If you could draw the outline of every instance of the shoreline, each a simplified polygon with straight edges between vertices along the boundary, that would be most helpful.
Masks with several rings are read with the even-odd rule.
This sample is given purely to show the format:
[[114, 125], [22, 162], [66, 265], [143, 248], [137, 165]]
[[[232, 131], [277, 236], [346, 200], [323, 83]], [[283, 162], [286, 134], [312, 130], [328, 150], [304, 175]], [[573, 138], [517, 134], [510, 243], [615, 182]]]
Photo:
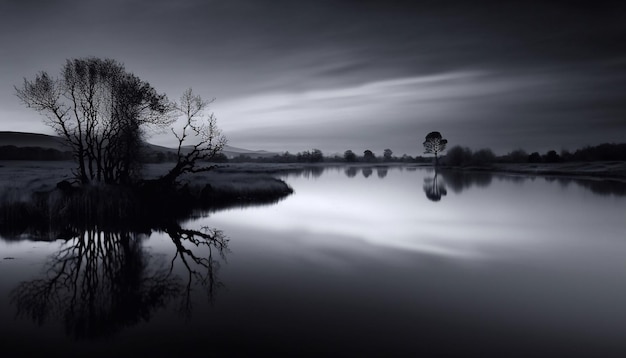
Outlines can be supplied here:
[[[217, 168], [211, 171], [181, 177], [181, 183], [193, 185], [228, 183], [236, 182], [244, 187], [257, 180], [280, 179], [281, 176], [313, 169], [322, 171], [326, 169], [351, 167], [360, 168], [387, 168], [398, 167], [416, 169], [434, 170], [432, 164], [420, 163], [384, 162], [364, 163], [323, 162], [319, 163], [219, 163]], [[525, 176], [562, 177], [583, 180], [609, 180], [626, 182], [626, 162], [618, 161], [598, 162], [531, 163], [496, 163], [488, 165], [481, 165], [458, 167], [442, 165], [438, 169], [463, 172], [480, 172], [498, 174], [508, 174]], [[0, 161], [0, 188], [20, 188], [38, 191], [54, 188], [59, 181], [72, 179], [73, 161]], [[154, 179], [169, 169], [172, 163], [144, 164], [144, 175], [146, 179]]]
[[[73, 162], [0, 162], [0, 236], [19, 238], [33, 222], [40, 224], [32, 234], [48, 238], [57, 237], [62, 224], [116, 228], [133, 227], [140, 231], [163, 228], [164, 223], [181, 222], [190, 217], [201, 216], [215, 211], [229, 208], [273, 204], [294, 193], [287, 180], [290, 175], [320, 176], [326, 170], [348, 172], [350, 168], [366, 170], [392, 168], [409, 171], [424, 170], [434, 176], [435, 169], [431, 164], [413, 163], [242, 163], [224, 164], [212, 171], [181, 176], [178, 187], [167, 190], [144, 183], [131, 187], [119, 187], [103, 185], [58, 186], [59, 181], [72, 179]], [[498, 164], [489, 166], [439, 167], [440, 173], [453, 189], [458, 192], [473, 184], [478, 185], [491, 182], [491, 177], [505, 176], [531, 179], [540, 176], [547, 180], [574, 181], [596, 193], [626, 195], [626, 162], [596, 162], [592, 163], [521, 164]], [[170, 163], [145, 165], [144, 177], [148, 180], [157, 178], [169, 169]], [[483, 175], [469, 175], [473, 172]]]
[[[601, 162], [575, 162], [553, 163], [496, 163], [489, 165], [481, 165], [458, 167], [441, 165], [438, 169], [465, 172], [483, 172], [497, 174], [510, 174], [527, 176], [562, 177], [584, 180], [612, 180], [626, 182], [626, 162], [618, 161], [605, 161]], [[392, 162], [362, 163], [324, 162], [320, 163], [225, 163], [210, 174], [232, 173], [278, 175], [307, 170], [313, 168], [323, 169], [348, 167], [363, 168], [387, 168], [398, 167], [431, 170], [435, 169], [432, 164], [416, 163]]]
[[439, 169], [446, 170], [451, 170], [467, 172], [488, 172], [496, 174], [510, 174], [527, 176], [560, 177], [582, 180], [608, 180], [626, 182], [626, 162], [614, 161], [607, 161], [603, 162], [576, 162], [554, 163], [498, 163], [487, 166], [478, 166], [456, 167], [443, 166]]

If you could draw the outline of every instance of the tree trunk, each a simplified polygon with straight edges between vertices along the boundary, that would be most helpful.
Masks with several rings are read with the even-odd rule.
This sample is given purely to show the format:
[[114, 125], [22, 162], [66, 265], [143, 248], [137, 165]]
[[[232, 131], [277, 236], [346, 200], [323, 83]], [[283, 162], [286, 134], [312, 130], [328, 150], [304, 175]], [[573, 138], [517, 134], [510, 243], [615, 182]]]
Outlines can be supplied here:
[[85, 157], [84, 152], [80, 146], [77, 154], [79, 165], [79, 170], [80, 180], [82, 184], [86, 184], [89, 183], [89, 179], [86, 172], [85, 163]]
[[178, 162], [176, 166], [170, 170], [167, 174], [163, 176], [158, 179], [161, 183], [171, 186], [173, 186], [174, 183], [176, 179], [177, 178], [183, 173], [183, 169], [185, 165], [183, 162]]

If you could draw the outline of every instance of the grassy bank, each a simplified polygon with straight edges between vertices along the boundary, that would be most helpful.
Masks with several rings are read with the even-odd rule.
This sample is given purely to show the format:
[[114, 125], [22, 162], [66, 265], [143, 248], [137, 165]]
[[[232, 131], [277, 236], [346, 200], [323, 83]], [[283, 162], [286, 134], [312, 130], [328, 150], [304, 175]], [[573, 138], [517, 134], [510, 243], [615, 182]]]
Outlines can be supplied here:
[[490, 165], [478, 166], [450, 167], [441, 167], [448, 169], [467, 171], [482, 171], [502, 173], [509, 173], [534, 176], [557, 176], [577, 178], [583, 179], [587, 178], [608, 179], [626, 181], [626, 162], [620, 161], [606, 161], [602, 162], [576, 162], [554, 163], [495, 163]]
[[[228, 196], [239, 196], [243, 199], [253, 197], [257, 194], [261, 195], [265, 191], [284, 190], [284, 183], [276, 178], [286, 175], [307, 172], [320, 172], [329, 168], [343, 168], [347, 166], [358, 168], [382, 168], [401, 167], [414, 169], [419, 168], [432, 168], [432, 164], [384, 162], [386, 163], [232, 163], [220, 164], [217, 169], [210, 172], [187, 175], [180, 178], [181, 183], [191, 188], [202, 188], [209, 183], [216, 193], [220, 192]], [[489, 165], [456, 167], [444, 165], [440, 168], [465, 171], [479, 171], [501, 173], [509, 173], [533, 176], [558, 176], [578, 178], [589, 178], [626, 180], [626, 161], [606, 161], [602, 162], [531, 163], [494, 163]], [[0, 161], [0, 189], [19, 188], [20, 192], [40, 191], [53, 189], [59, 181], [72, 179], [73, 162]], [[154, 179], [165, 173], [171, 167], [172, 163], [162, 163], [158, 164], [145, 164], [143, 173], [147, 179]]]
[[[72, 180], [73, 162], [9, 162], [0, 164], [0, 235], [6, 238], [18, 238], [25, 234], [45, 240], [66, 236], [73, 236], [72, 232], [92, 229], [116, 231], [149, 232], [153, 230], [165, 230], [185, 220], [227, 207], [270, 204], [290, 195], [293, 191], [285, 182], [270, 175], [261, 173], [203, 173], [181, 178], [181, 184], [174, 187], [152, 186], [147, 182], [131, 186], [92, 185], [78, 186], [67, 185], [58, 187], [57, 183], [63, 180]], [[156, 178], [168, 169], [167, 165], [146, 167], [147, 179]]]
[[[226, 165], [210, 172], [180, 176], [181, 185], [185, 186], [192, 190], [202, 190], [208, 183], [215, 192], [220, 192], [227, 196], [238, 195], [242, 197], [252, 197], [257, 193], [262, 196], [264, 192], [283, 191], [287, 188], [285, 183], [275, 178], [272, 174], [295, 170], [287, 165], [250, 165], [241, 164], [236, 166]], [[66, 161], [47, 162], [43, 161], [0, 161], [0, 190], [5, 192], [12, 191], [14, 196], [40, 191], [48, 191], [54, 189], [60, 181], [73, 179], [72, 170], [76, 168], [74, 162]], [[167, 172], [171, 167], [172, 163], [163, 163], [159, 164], [146, 164], [143, 168], [145, 179], [155, 179]]]

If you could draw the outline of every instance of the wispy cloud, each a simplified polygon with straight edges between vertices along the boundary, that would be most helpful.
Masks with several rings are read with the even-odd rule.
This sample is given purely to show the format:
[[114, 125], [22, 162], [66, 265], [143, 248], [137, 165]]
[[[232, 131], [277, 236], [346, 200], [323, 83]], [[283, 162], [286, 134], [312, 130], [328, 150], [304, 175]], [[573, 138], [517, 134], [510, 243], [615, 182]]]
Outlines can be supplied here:
[[479, 5], [463, 1], [440, 4], [436, 2], [236, 0], [228, 1], [99, 1], [53, 0], [35, 6], [29, 1], [0, 1], [0, 80], [0, 112], [4, 129], [22, 126], [22, 130], [47, 131], [37, 114], [18, 105], [11, 86], [43, 69], [55, 75], [66, 58], [89, 56], [111, 57], [125, 63], [128, 69], [174, 99], [188, 86], [207, 97], [217, 97], [213, 110], [234, 145], [273, 149], [301, 150], [314, 145], [337, 151], [343, 147], [386, 147], [393, 143], [399, 151], [418, 152], [415, 144], [426, 130], [441, 130], [458, 144], [506, 149], [515, 146], [540, 149], [552, 143], [598, 144], [592, 142], [611, 140], [626, 126], [623, 122], [626, 109], [622, 87], [626, 86], [622, 40], [626, 34], [626, 26], [617, 7], [602, 2], [583, 7], [571, 4], [565, 9], [558, 3], [494, 2]]
[[[305, 143], [311, 145], [340, 148], [330, 142], [342, 136], [341, 145], [357, 145], [358, 139], [381, 136], [380, 140], [371, 144], [377, 149], [390, 145], [388, 137], [410, 128], [416, 136], [430, 127], [461, 122], [472, 115], [467, 108], [469, 102], [480, 100], [489, 101], [545, 84], [548, 80], [540, 78], [502, 78], [484, 71], [464, 71], [375, 81], [352, 86], [286, 93], [282, 92], [264, 93], [226, 102], [216, 102], [214, 109], [225, 131], [233, 138], [248, 141], [254, 138], [257, 143], [263, 142], [263, 135], [271, 149], [277, 149], [281, 144], [271, 147], [279, 132], [284, 137], [300, 137], [301, 133], [316, 134], [315, 138]], [[414, 146], [414, 139], [409, 143], [393, 142], [407, 149]], [[293, 150], [307, 148], [286, 148]]]
[[[260, 127], [292, 125], [299, 126], [313, 126], [323, 123], [341, 122], [350, 125], [355, 124], [348, 122], [364, 123], [380, 120], [379, 114], [389, 115], [394, 106], [414, 105], [418, 103], [438, 102], [446, 99], [467, 96], [475, 96], [477, 92], [477, 81], [483, 74], [476, 72], [460, 72], [454, 73], [395, 79], [366, 83], [354, 86], [313, 90], [299, 92], [283, 93], [279, 92], [256, 95], [222, 103], [216, 103], [215, 107], [222, 117], [229, 120], [223, 124], [231, 131], [247, 130]], [[484, 94], [498, 89], [484, 88], [480, 91]]]

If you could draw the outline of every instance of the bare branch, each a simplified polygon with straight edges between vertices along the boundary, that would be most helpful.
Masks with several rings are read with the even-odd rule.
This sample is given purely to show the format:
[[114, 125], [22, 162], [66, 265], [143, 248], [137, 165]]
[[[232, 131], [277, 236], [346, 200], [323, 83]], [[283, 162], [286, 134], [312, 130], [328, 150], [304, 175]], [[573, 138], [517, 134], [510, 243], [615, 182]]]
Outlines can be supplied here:
[[[174, 103], [172, 107], [175, 113], [184, 120], [182, 129], [178, 131], [171, 129], [178, 142], [177, 153], [177, 164], [165, 175], [161, 179], [164, 183], [172, 184], [180, 176], [186, 173], [197, 173], [212, 170], [216, 166], [208, 164], [213, 159], [222, 151], [227, 142], [221, 131], [217, 125], [217, 121], [214, 115], [205, 113], [209, 106], [214, 100], [203, 100], [200, 96], [193, 93], [192, 89], [187, 89], [180, 98], [180, 103]], [[188, 144], [190, 141], [196, 142], [193, 144]]]

